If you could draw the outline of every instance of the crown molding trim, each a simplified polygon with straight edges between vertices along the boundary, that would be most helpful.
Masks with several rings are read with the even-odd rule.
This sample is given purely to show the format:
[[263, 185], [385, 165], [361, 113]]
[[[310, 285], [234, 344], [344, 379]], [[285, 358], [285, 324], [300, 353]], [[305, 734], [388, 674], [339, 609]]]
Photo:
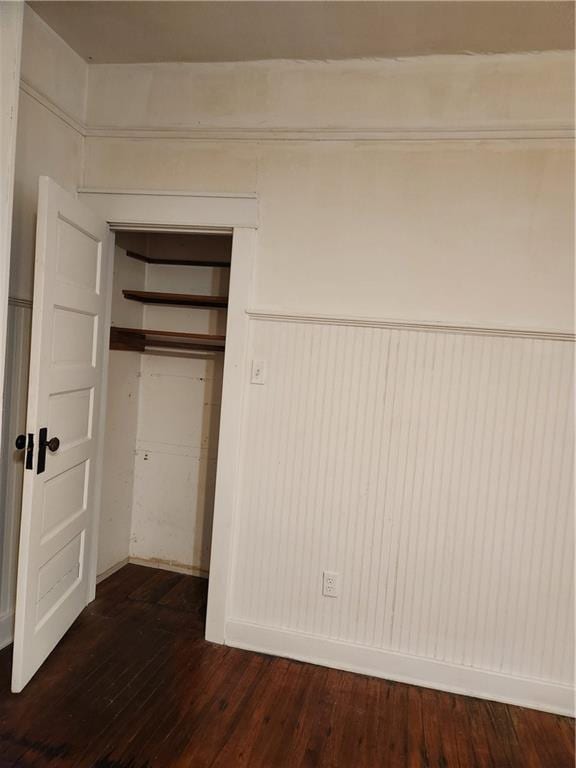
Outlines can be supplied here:
[[350, 316], [315, 314], [259, 309], [246, 310], [251, 320], [260, 321], [306, 323], [311, 324], [334, 325], [405, 330], [499, 337], [518, 338], [570, 342], [574, 343], [576, 339], [576, 333], [568, 331], [555, 329], [535, 329], [517, 328], [505, 326], [481, 326], [465, 323], [446, 323], [438, 321], [418, 321], [394, 319], [370, 318]]
[[56, 104], [53, 100], [26, 81], [21, 78], [20, 83], [20, 90], [56, 116], [59, 119], [75, 131], [82, 137], [86, 137], [86, 126], [80, 121]]
[[421, 127], [417, 128], [403, 127], [383, 128], [351, 127], [347, 128], [290, 126], [282, 127], [264, 127], [212, 126], [196, 127], [174, 126], [159, 127], [141, 126], [118, 127], [114, 126], [90, 126], [82, 122], [56, 104], [53, 100], [22, 78], [20, 84], [21, 91], [40, 104], [84, 138], [103, 138], [133, 140], [151, 140], [228, 141], [293, 141], [312, 142], [317, 141], [362, 142], [366, 141], [413, 142], [446, 141], [511, 141], [574, 140], [576, 135], [573, 126], [559, 125], [543, 126], [523, 125], [507, 127], [486, 127], [454, 128]]

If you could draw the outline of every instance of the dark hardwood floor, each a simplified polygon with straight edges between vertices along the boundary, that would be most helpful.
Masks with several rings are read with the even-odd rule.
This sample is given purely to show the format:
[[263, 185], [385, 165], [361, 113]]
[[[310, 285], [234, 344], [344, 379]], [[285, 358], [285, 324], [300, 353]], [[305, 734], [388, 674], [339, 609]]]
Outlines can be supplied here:
[[437, 768], [572, 768], [574, 764], [574, 726], [569, 718], [458, 696], [209, 644], [202, 639], [207, 583], [200, 579], [128, 565], [99, 586], [97, 599], [88, 607], [23, 693], [9, 694], [10, 648], [0, 653], [0, 766], [115, 768], [187, 767], [234, 768]]

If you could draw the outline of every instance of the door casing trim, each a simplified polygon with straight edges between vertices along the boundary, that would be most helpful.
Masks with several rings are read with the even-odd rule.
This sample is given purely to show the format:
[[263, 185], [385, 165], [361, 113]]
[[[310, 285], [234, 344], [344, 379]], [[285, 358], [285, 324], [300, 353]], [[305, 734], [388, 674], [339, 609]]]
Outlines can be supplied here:
[[[79, 189], [78, 198], [106, 220], [113, 230], [130, 230], [180, 232], [232, 231], [233, 239], [225, 354], [210, 567], [206, 640], [224, 644], [227, 617], [235, 515], [238, 504], [241, 435], [244, 409], [245, 377], [247, 366], [249, 319], [247, 312], [253, 301], [253, 282], [258, 222], [258, 197], [254, 194], [204, 194], [196, 192], [145, 190]], [[100, 498], [95, 505], [93, 547], [89, 579], [89, 601], [95, 597]], [[98, 459], [97, 476], [101, 481], [104, 443], [101, 439]], [[101, 415], [105, 420], [106, 406], [106, 387], [102, 387]], [[111, 285], [113, 263], [112, 259], [107, 283]], [[111, 306], [111, 291], [108, 287], [108, 313]], [[106, 375], [109, 358], [106, 354], [104, 365]], [[100, 425], [103, 433], [105, 421]]]

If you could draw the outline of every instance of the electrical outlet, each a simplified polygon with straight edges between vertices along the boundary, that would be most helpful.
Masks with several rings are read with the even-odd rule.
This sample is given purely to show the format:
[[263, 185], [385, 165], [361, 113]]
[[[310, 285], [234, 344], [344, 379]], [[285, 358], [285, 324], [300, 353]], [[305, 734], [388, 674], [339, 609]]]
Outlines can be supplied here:
[[328, 571], [324, 571], [323, 573], [322, 592], [323, 596], [335, 598], [339, 596], [339, 573]]
[[262, 385], [265, 383], [266, 373], [266, 365], [264, 361], [254, 360], [253, 359], [251, 369], [251, 384], [257, 384]]

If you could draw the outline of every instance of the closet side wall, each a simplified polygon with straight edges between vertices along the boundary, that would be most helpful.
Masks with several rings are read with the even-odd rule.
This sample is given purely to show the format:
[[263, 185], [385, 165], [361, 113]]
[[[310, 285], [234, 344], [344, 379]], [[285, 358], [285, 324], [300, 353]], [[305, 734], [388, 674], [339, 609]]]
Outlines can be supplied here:
[[[135, 451], [138, 422], [138, 411], [141, 355], [137, 352], [109, 351], [108, 387], [102, 496], [97, 573], [101, 576], [128, 560], [129, 552], [132, 517]], [[146, 264], [127, 257], [125, 250], [116, 247], [115, 258], [112, 309], [112, 324], [125, 327], [138, 327], [142, 325], [143, 310], [140, 304], [127, 301], [122, 297], [122, 288], [130, 286], [135, 289], [144, 289]]]

